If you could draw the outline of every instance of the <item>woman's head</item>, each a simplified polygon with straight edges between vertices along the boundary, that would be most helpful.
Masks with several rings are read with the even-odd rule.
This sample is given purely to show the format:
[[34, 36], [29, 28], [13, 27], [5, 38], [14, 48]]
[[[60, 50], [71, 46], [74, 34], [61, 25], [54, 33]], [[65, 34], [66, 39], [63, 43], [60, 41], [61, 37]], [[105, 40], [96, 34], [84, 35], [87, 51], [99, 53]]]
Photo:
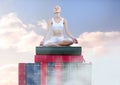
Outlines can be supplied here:
[[54, 8], [53, 12], [56, 14], [56, 13], [60, 13], [61, 11], [61, 7], [58, 5], [57, 4]]

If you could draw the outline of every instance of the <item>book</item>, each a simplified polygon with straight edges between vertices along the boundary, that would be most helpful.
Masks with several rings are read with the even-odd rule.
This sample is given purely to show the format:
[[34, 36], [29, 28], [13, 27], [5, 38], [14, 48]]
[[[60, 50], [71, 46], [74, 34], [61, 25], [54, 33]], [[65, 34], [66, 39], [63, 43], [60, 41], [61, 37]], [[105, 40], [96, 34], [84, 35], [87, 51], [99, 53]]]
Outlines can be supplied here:
[[18, 66], [19, 64], [18, 69], [18, 76], [19, 80], [18, 78], [19, 82], [18, 80], [19, 83], [17, 84], [22, 85], [26, 85], [26, 64], [24, 63], [19, 63]]
[[84, 61], [84, 60], [83, 56], [75, 55], [35, 55], [34, 59], [35, 57], [34, 61], [35, 59], [36, 64], [38, 61], [39, 63], [42, 62], [62, 62], [60, 63], [64, 62], [68, 62], [66, 63], [73, 62], [78, 62], [83, 63]]
[[40, 74], [41, 78], [40, 76], [41, 79], [40, 80], [41, 84], [39, 85], [47, 85], [47, 76], [48, 64], [45, 62], [41, 62], [40, 67], [41, 65], [41, 74], [40, 72], [41, 76]]
[[59, 63], [57, 63], [56, 61], [55, 66], [55, 85], [61, 85], [62, 83], [61, 84], [62, 76], [62, 63], [57, 62]]
[[34, 85], [34, 63], [26, 63], [26, 85]]
[[81, 63], [63, 63], [62, 66], [62, 83], [61, 81], [62, 85], [91, 85], [91, 73], [92, 69], [91, 64]]
[[40, 76], [40, 72], [41, 68], [40, 67], [40, 63], [34, 63], [34, 85], [40, 85], [40, 80], [41, 80]]
[[47, 85], [55, 85], [55, 63], [51, 62], [48, 62], [48, 66], [47, 75]]
[[82, 47], [73, 47], [65, 46], [61, 47], [63, 46], [59, 47], [42, 47], [38, 46], [40, 47], [36, 47], [36, 55], [41, 55], [39, 54], [44, 55], [48, 54], [53, 55], [81, 55], [82, 51]]

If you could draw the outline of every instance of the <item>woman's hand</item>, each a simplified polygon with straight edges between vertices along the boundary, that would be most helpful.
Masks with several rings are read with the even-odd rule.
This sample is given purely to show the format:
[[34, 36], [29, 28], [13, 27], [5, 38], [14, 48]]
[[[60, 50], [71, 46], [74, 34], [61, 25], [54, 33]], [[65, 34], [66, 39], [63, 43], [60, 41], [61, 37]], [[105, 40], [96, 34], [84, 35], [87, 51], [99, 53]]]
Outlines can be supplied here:
[[40, 46], [43, 46], [44, 42], [43, 39], [40, 43]]
[[73, 38], [73, 43], [78, 44], [78, 42], [76, 38]]

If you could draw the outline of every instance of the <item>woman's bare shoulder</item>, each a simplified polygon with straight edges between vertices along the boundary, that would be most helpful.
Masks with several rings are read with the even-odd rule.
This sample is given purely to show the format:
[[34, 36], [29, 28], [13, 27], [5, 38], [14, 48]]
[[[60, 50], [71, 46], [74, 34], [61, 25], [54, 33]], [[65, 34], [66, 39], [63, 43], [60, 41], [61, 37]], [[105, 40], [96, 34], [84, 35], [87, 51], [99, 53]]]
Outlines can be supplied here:
[[67, 19], [65, 18], [63, 18], [63, 23], [66, 24], [67, 23]]

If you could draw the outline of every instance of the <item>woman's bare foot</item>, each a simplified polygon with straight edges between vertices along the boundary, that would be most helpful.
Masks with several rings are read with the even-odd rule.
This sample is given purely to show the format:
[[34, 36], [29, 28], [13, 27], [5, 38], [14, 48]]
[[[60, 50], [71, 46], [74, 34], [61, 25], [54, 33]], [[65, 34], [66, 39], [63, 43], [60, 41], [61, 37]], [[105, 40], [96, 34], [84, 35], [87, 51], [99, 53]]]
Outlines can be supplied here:
[[73, 44], [73, 42], [68, 40], [64, 40], [60, 42], [59, 41], [58, 45], [63, 46], [69, 46]]

